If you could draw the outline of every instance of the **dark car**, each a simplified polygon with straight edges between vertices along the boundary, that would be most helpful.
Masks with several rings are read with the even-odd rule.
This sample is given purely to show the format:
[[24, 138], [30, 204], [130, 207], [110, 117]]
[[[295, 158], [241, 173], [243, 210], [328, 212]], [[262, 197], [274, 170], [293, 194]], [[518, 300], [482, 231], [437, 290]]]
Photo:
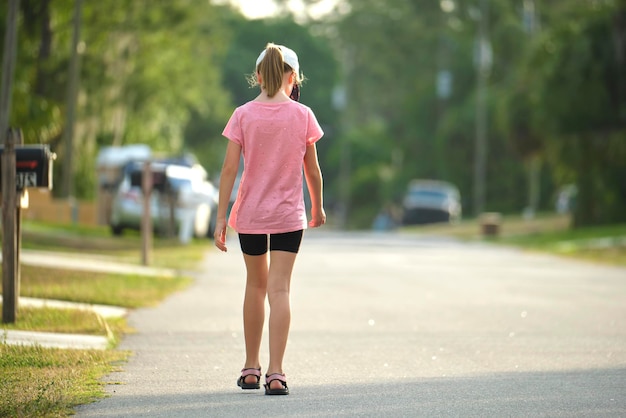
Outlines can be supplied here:
[[403, 224], [407, 225], [414, 224], [422, 224], [444, 222], [457, 222], [461, 219], [462, 209], [459, 191], [457, 187], [450, 183], [437, 180], [414, 180], [409, 183], [403, 202]]

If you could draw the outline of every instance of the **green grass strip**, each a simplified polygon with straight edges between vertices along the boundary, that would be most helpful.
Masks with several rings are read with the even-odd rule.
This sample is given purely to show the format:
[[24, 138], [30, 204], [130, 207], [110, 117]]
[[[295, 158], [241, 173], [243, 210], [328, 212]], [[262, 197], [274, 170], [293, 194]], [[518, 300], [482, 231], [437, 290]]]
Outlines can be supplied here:
[[0, 417], [63, 417], [73, 414], [72, 408], [77, 405], [89, 403], [107, 395], [104, 389], [106, 382], [101, 381], [100, 377], [117, 369], [118, 365], [128, 357], [129, 353], [115, 350], [65, 350], [0, 344], [0, 370], [2, 374], [0, 381]]

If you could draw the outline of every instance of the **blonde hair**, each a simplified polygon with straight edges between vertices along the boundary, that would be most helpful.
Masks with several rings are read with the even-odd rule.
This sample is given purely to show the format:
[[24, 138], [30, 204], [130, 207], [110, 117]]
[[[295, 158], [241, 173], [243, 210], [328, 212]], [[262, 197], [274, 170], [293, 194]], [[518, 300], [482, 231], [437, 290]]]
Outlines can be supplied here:
[[[295, 83], [299, 85], [302, 81], [301, 76], [295, 72], [293, 68], [284, 61], [284, 57], [282, 51], [279, 46], [273, 43], [267, 43], [265, 51], [265, 55], [258, 65], [256, 71], [261, 75], [261, 88], [265, 90], [268, 96], [272, 97], [279, 92], [282, 87], [283, 79], [285, 73], [292, 72], [295, 77]], [[247, 79], [251, 86], [255, 86], [259, 84], [256, 74], [250, 74]]]

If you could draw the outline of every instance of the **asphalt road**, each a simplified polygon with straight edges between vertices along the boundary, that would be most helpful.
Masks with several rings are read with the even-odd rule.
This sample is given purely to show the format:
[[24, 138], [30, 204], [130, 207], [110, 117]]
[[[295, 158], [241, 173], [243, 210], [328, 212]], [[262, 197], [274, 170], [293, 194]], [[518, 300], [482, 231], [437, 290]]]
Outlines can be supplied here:
[[[241, 391], [235, 384], [244, 359], [241, 312], [245, 270], [236, 241], [231, 241], [229, 253], [208, 252], [196, 284], [157, 307], [134, 311], [128, 319], [138, 332], [125, 338], [120, 348], [135, 352], [122, 371], [106, 377], [111, 398], [78, 408], [79, 417], [242, 417], [251, 416], [328, 417], [350, 416], [393, 417], [626, 417], [626, 270], [481, 244], [465, 244], [443, 239], [382, 234], [334, 234], [318, 231], [307, 233], [296, 265], [292, 286], [292, 325], [285, 366], [291, 394], [285, 397], [266, 397], [262, 391]], [[267, 346], [264, 342], [262, 360], [267, 364]]]

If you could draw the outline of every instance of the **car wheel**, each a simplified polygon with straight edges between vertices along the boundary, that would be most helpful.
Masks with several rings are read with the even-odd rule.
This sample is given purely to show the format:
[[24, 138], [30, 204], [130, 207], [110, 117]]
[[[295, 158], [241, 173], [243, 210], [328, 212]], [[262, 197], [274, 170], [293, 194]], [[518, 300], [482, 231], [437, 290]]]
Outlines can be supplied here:
[[216, 218], [217, 210], [216, 206], [211, 208], [211, 213], [208, 231], [207, 232], [207, 238], [212, 239], [214, 238], [216, 223]]

